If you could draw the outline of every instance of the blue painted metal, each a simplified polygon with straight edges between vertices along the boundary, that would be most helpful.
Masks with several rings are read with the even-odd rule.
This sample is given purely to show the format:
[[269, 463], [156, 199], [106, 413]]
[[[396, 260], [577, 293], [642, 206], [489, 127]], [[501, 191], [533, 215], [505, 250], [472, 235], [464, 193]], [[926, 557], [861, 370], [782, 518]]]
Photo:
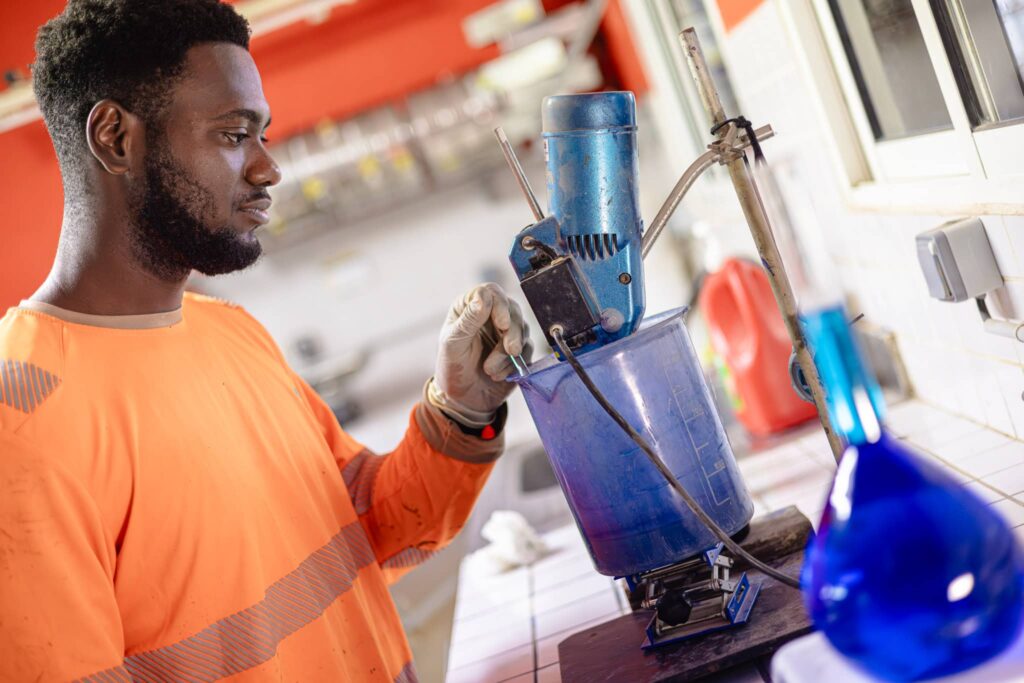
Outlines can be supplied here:
[[743, 573], [726, 607], [725, 611], [727, 619], [734, 624], [738, 615], [750, 588], [750, 583], [747, 574]]
[[588, 290], [600, 315], [601, 324], [594, 329], [597, 340], [576, 350], [583, 353], [629, 335], [636, 330], [643, 316], [645, 303], [641, 238], [643, 227], [639, 209], [635, 98], [629, 91], [550, 96], [544, 100], [542, 112], [550, 216], [558, 223], [552, 224], [547, 218], [518, 234], [509, 257], [520, 279], [530, 272], [529, 258], [536, 253], [524, 250], [520, 242], [523, 236], [531, 234], [560, 253], [573, 257], [587, 281]]
[[718, 543], [704, 552], [703, 555], [705, 561], [709, 567], [713, 567], [715, 564], [718, 558], [722, 553], [724, 549], [724, 543]]

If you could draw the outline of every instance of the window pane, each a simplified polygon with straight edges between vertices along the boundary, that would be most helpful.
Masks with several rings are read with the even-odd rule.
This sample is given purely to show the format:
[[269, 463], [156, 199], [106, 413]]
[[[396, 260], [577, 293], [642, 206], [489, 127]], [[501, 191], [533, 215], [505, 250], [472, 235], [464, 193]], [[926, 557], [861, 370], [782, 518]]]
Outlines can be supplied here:
[[1024, 0], [994, 0], [1014, 58], [1014, 63], [1019, 77], [1024, 78]]
[[967, 110], [975, 127], [1011, 120], [1024, 117], [1024, 86], [1021, 81], [1024, 70], [1024, 0], [932, 0], [933, 7]]
[[830, 5], [876, 139], [885, 140], [951, 128], [952, 124], [947, 110], [910, 0], [830, 0]]

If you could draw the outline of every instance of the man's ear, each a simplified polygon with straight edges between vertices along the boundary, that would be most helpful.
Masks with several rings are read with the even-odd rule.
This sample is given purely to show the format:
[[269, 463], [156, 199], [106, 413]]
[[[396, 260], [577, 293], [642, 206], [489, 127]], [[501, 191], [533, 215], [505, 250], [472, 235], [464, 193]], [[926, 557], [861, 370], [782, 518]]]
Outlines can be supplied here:
[[132, 155], [142, 150], [143, 125], [140, 119], [114, 100], [105, 99], [95, 103], [88, 116], [86, 126], [86, 134], [88, 146], [91, 153], [108, 173], [115, 175], [121, 175], [129, 171], [133, 165]]

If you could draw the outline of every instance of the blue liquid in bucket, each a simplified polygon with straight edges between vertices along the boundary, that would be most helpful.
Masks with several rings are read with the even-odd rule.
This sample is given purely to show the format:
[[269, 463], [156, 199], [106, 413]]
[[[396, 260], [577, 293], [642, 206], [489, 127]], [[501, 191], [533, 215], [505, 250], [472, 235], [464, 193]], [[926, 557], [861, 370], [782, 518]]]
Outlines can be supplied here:
[[[532, 366], [527, 376], [517, 378], [559, 482], [599, 573], [611, 576], [628, 576], [670, 564], [693, 556], [718, 542], [716, 538], [700, 523], [640, 449], [600, 407], [569, 365], [551, 356]], [[685, 309], [678, 309], [645, 320], [637, 333], [580, 356], [579, 360], [610, 403], [638, 430], [703, 509], [730, 535], [740, 531], [751, 519], [754, 508], [741, 478], [684, 323]]]

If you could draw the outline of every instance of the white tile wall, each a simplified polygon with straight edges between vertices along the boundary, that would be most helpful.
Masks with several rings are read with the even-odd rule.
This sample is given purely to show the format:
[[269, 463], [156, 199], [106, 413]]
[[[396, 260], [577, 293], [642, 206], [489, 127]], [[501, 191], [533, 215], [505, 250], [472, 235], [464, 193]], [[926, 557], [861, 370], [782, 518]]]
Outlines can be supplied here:
[[[768, 0], [725, 36], [724, 55], [745, 116], [758, 123], [770, 122], [779, 134], [764, 146], [770, 162], [787, 168], [806, 185], [806, 195], [814, 209], [832, 264], [855, 310], [893, 331], [917, 394], [930, 402], [1014, 438], [1024, 438], [1024, 369], [1024, 344], [985, 333], [972, 303], [950, 304], [929, 299], [917, 261], [914, 235], [949, 221], [950, 217], [857, 213], [846, 207], [837, 188], [840, 180], [821, 143], [827, 129], [814, 114], [811, 87], [800, 75], [791, 39], [779, 18], [776, 4], [781, 0]], [[1024, 217], [983, 216], [983, 222], [1007, 284], [989, 300], [994, 313], [1024, 320]], [[745, 241], [721, 244], [723, 252], [744, 250]]]
[[1012, 248], [1016, 263], [1017, 272], [1008, 274], [1013, 276], [1020, 277], [1024, 276], [1024, 217], [1016, 216], [1011, 217], [1004, 217], [1003, 220], [1007, 235]]
[[1017, 258], [1004, 219], [990, 219], [985, 221], [986, 231], [996, 257], [1000, 270], [1004, 277], [1018, 277], [1024, 274], [1020, 271]]

